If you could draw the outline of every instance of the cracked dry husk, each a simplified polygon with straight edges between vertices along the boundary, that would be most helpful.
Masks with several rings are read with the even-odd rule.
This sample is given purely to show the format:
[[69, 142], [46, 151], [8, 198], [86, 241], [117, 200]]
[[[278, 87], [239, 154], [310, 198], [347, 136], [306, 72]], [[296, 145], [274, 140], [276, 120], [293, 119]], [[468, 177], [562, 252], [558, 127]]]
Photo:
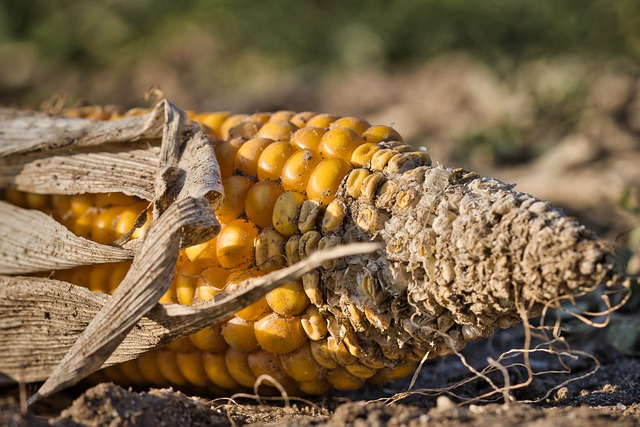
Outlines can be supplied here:
[[345, 342], [351, 353], [363, 359], [391, 366], [405, 358], [419, 360], [426, 354], [431, 358], [457, 351], [470, 341], [490, 336], [496, 327], [506, 328], [522, 321], [519, 307], [530, 317], [539, 314], [544, 305], [557, 303], [559, 297], [591, 290], [601, 283], [614, 284], [615, 268], [611, 255], [611, 246], [599, 240], [593, 233], [546, 202], [513, 190], [513, 186], [490, 178], [478, 178], [476, 174], [447, 168], [422, 166], [399, 174], [387, 175], [373, 199], [349, 197], [343, 187], [338, 195], [348, 208], [342, 241], [382, 240], [386, 245], [384, 252], [352, 258], [342, 266], [321, 272], [326, 304], [321, 309], [328, 318], [330, 332], [337, 339]]

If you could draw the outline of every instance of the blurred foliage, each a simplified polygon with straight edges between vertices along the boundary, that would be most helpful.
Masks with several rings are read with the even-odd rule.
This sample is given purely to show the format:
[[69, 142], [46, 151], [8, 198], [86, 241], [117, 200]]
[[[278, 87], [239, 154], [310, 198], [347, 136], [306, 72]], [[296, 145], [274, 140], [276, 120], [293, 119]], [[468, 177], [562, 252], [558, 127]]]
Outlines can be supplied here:
[[[633, 62], [640, 58], [640, 3], [636, 0], [546, 0], [489, 0], [481, 2], [462, 0], [378, 0], [362, 1], [314, 0], [310, 1], [280, 0], [261, 2], [246, 0], [138, 0], [110, 0], [99, 2], [75, 0], [0, 0], [0, 102], [34, 103], [54, 85], [70, 95], [99, 96], [93, 101], [120, 101], [140, 96], [140, 87], [165, 79], [182, 82], [176, 86], [189, 89], [203, 97], [238, 87], [263, 75], [283, 73], [308, 80], [346, 69], [375, 67], [390, 70], [419, 62], [444, 53], [465, 51], [490, 64], [566, 54], [585, 55], [604, 61]], [[114, 98], [113, 87], [120, 91]]]

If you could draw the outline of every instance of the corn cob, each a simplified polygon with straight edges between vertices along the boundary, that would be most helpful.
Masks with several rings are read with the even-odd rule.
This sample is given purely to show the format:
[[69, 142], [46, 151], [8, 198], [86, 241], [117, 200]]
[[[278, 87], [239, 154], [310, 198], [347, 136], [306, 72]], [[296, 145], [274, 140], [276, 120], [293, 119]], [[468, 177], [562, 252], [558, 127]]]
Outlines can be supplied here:
[[[505, 328], [521, 320], [515, 301], [540, 304], [563, 294], [587, 288], [611, 268], [606, 248], [587, 231], [546, 203], [512, 191], [510, 186], [461, 171], [432, 166], [428, 153], [414, 149], [390, 126], [372, 126], [363, 119], [305, 112], [280, 111], [272, 114], [232, 115], [228, 113], [191, 114], [191, 119], [202, 124], [214, 145], [223, 178], [225, 201], [215, 213], [223, 228], [213, 240], [180, 251], [173, 285], [160, 301], [187, 304], [208, 301], [247, 278], [259, 276], [301, 260], [315, 250], [351, 241], [382, 240], [387, 244], [385, 254], [327, 263], [323, 268], [275, 290], [222, 323], [209, 325], [197, 333], [129, 362], [104, 370], [101, 374], [124, 383], [185, 386], [189, 385], [218, 392], [252, 387], [259, 375], [268, 374], [291, 393], [322, 394], [330, 388], [352, 391], [366, 384], [381, 384], [410, 374], [424, 357], [431, 358], [462, 348], [467, 341], [491, 335], [495, 326]], [[78, 235], [108, 244], [128, 231], [149, 203], [123, 194], [88, 194], [72, 196], [48, 196], [6, 190], [3, 198], [15, 204], [48, 212]], [[56, 278], [110, 294], [126, 274], [129, 262], [56, 271]], [[119, 118], [114, 112], [86, 110], [75, 116], [103, 119]], [[144, 236], [144, 226], [133, 237]], [[525, 236], [510, 240], [505, 236]]]

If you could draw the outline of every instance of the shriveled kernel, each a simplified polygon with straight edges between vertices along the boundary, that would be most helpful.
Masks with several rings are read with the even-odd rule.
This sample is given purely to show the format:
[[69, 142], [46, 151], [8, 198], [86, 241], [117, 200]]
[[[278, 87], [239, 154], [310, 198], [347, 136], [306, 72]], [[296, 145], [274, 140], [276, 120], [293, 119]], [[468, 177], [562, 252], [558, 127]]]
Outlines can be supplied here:
[[346, 190], [348, 195], [354, 198], [358, 198], [361, 194], [361, 189], [363, 181], [371, 174], [368, 170], [363, 168], [359, 168], [351, 171], [347, 177], [346, 186]]
[[260, 271], [267, 273], [273, 271], [284, 268], [286, 265], [285, 249], [284, 248], [286, 239], [272, 227], [261, 230], [256, 241], [255, 250], [256, 264]]
[[259, 180], [279, 180], [282, 174], [282, 170], [286, 162], [297, 150], [291, 143], [284, 141], [278, 141], [272, 143], [264, 149], [258, 160], [257, 169], [257, 176]]
[[389, 161], [393, 156], [397, 154], [397, 152], [391, 149], [382, 149], [375, 152], [371, 158], [370, 165], [372, 170], [379, 172], [382, 172], [387, 165]]
[[326, 206], [333, 200], [341, 182], [345, 176], [351, 169], [350, 163], [341, 158], [325, 159], [315, 167], [309, 178], [306, 191], [309, 199], [317, 201]]
[[290, 237], [287, 241], [285, 245], [285, 253], [287, 260], [287, 265], [293, 265], [301, 260], [299, 249], [299, 243], [301, 236], [299, 233]]
[[361, 134], [371, 127], [371, 124], [366, 120], [361, 118], [355, 117], [342, 117], [331, 123], [330, 127], [345, 127], [349, 128], [353, 130], [359, 134]]
[[234, 169], [247, 176], [253, 177], [257, 177], [258, 161], [262, 153], [274, 140], [267, 138], [253, 138], [241, 145], [237, 151], [234, 162]]
[[355, 364], [346, 365], [345, 367], [348, 372], [355, 377], [363, 379], [367, 379], [373, 376], [378, 370], [373, 368], [368, 367], [361, 363], [353, 363]]
[[202, 357], [202, 353], [198, 351], [193, 352], [177, 353], [176, 361], [181, 374], [192, 384], [203, 388], [208, 385], [207, 376], [204, 367]]
[[272, 313], [255, 322], [254, 326], [256, 339], [262, 348], [267, 351], [274, 354], [285, 354], [298, 348], [307, 341], [306, 335], [301, 325], [299, 317], [282, 317], [276, 313]]
[[245, 202], [245, 213], [248, 219], [261, 228], [271, 227], [273, 212], [276, 201], [284, 191], [280, 183], [273, 181], [258, 181], [248, 190]]
[[422, 165], [422, 157], [420, 153], [414, 152], [408, 152], [402, 153], [394, 155], [389, 161], [387, 167], [387, 172], [390, 174], [401, 174], [407, 171], [415, 168]]
[[158, 367], [163, 377], [165, 377], [169, 382], [178, 386], [185, 386], [189, 383], [182, 373], [181, 374], [177, 361], [177, 352], [166, 349], [160, 349], [155, 354]]
[[342, 225], [343, 220], [346, 214], [346, 207], [343, 202], [338, 199], [334, 199], [333, 201], [328, 204], [323, 216], [321, 224], [321, 229], [323, 234], [331, 233], [337, 231]]
[[201, 270], [212, 267], [219, 266], [219, 262], [216, 255], [217, 239], [215, 236], [213, 239], [184, 249], [184, 251], [189, 260], [195, 265], [196, 269]]
[[234, 380], [244, 387], [253, 387], [257, 378], [252, 372], [247, 359], [248, 357], [248, 353], [229, 347], [225, 353], [225, 364], [229, 373]]
[[343, 391], [351, 391], [356, 390], [360, 388], [365, 384], [365, 380], [357, 377], [353, 375], [343, 367], [339, 367], [328, 372], [327, 376], [327, 380], [331, 386], [338, 390]]
[[[330, 248], [335, 247], [341, 244], [341, 239], [337, 235], [331, 234], [327, 234], [320, 239], [317, 246], [317, 250], [322, 250]], [[337, 259], [325, 261], [322, 265], [326, 270], [331, 270], [343, 264], [343, 261]]]
[[319, 309], [314, 305], [310, 305], [301, 316], [301, 324], [309, 339], [315, 341], [320, 340], [325, 338], [327, 334], [327, 324], [326, 320], [319, 311]]
[[289, 237], [298, 232], [298, 223], [301, 207], [306, 199], [304, 195], [298, 192], [292, 191], [284, 191], [278, 198], [274, 206], [272, 217], [273, 226], [277, 232], [286, 237]]
[[316, 341], [312, 341], [309, 343], [311, 352], [316, 362], [325, 368], [330, 369], [334, 369], [339, 366], [331, 356], [328, 348], [326, 340], [320, 340]]
[[378, 197], [375, 198], [375, 206], [378, 208], [390, 210], [394, 206], [396, 198], [396, 194], [398, 190], [398, 184], [394, 181], [390, 180], [383, 183], [378, 193]]
[[307, 121], [307, 126], [311, 126], [325, 128], [329, 128], [330, 124], [337, 120], [339, 116], [331, 114], [326, 113], [322, 113], [314, 116]]
[[376, 143], [388, 141], [403, 141], [402, 136], [394, 129], [388, 126], [382, 125], [377, 125], [371, 127], [364, 132], [363, 133], [363, 138], [368, 142]]
[[318, 271], [313, 271], [303, 275], [302, 280], [305, 293], [313, 305], [320, 307], [324, 303], [324, 299], [320, 287], [320, 277]]
[[345, 127], [333, 127], [323, 135], [318, 148], [320, 155], [325, 158], [340, 158], [348, 162], [351, 160], [352, 154], [358, 146], [364, 143], [362, 136], [352, 129]]
[[330, 388], [330, 384], [324, 379], [319, 380], [304, 382], [298, 382], [298, 386], [303, 393], [310, 395], [321, 395], [327, 392]]
[[358, 227], [371, 233], [374, 233], [384, 228], [384, 223], [390, 218], [385, 214], [381, 213], [377, 210], [372, 207], [362, 207], [358, 212], [355, 221]]
[[322, 236], [318, 231], [313, 230], [305, 233], [301, 236], [299, 243], [299, 252], [302, 257], [307, 257], [317, 250], [319, 242]]
[[338, 343], [338, 341], [331, 335], [326, 338], [329, 355], [340, 365], [343, 366], [357, 362], [357, 358], [350, 354], [347, 348], [343, 342]]
[[270, 120], [258, 131], [257, 135], [258, 137], [267, 138], [271, 139], [275, 141], [289, 141], [293, 132], [297, 131], [297, 126], [287, 120], [280, 120], [276, 121]]
[[267, 293], [266, 300], [270, 308], [275, 312], [284, 316], [292, 316], [300, 314], [309, 306], [310, 302], [304, 291], [304, 290], [301, 280], [287, 282], [287, 283]]
[[319, 202], [312, 200], [305, 200], [301, 206], [300, 212], [298, 220], [298, 228], [301, 233], [305, 233], [315, 229], [319, 218], [322, 215], [323, 211], [321, 204]]
[[293, 190], [301, 193], [305, 193], [307, 188], [308, 182], [311, 175], [322, 159], [318, 154], [310, 150], [300, 150], [293, 154], [286, 162], [282, 171], [281, 181], [285, 190]]
[[224, 140], [229, 140], [229, 131], [234, 127], [239, 124], [243, 121], [247, 120], [249, 116], [245, 114], [235, 114], [237, 115], [232, 115], [225, 120], [220, 127], [220, 131], [221, 135]]
[[245, 320], [236, 316], [227, 321], [223, 326], [221, 330], [224, 339], [229, 346], [237, 350], [248, 353], [259, 348], [259, 345], [254, 332], [254, 322]]
[[350, 160], [352, 164], [356, 166], [361, 167], [365, 166], [371, 159], [374, 154], [382, 148], [377, 143], [371, 143], [367, 142], [360, 145], [354, 150], [351, 156]]
[[343, 343], [347, 349], [350, 354], [358, 359], [364, 358], [365, 356], [362, 350], [362, 346], [358, 344], [358, 339], [354, 333], [348, 330], [343, 338]]
[[323, 136], [326, 132], [326, 128], [315, 127], [311, 126], [303, 127], [294, 133], [291, 138], [291, 143], [301, 149], [307, 149], [318, 153], [318, 148], [321, 140]]
[[383, 182], [384, 178], [382, 174], [378, 173], [374, 173], [369, 175], [362, 181], [361, 190], [361, 196], [365, 201], [373, 202], [375, 198], [376, 194], [378, 190], [381, 186]]
[[237, 219], [232, 221], [222, 228], [217, 238], [216, 252], [220, 265], [228, 269], [240, 268], [248, 266], [254, 262], [254, 251], [253, 246], [258, 234], [258, 229], [252, 222], [241, 219]]
[[299, 128], [302, 128], [306, 126], [309, 119], [310, 119], [317, 114], [315, 112], [307, 111], [303, 111], [305, 112], [300, 112], [294, 115], [290, 120], [293, 123]]
[[244, 211], [244, 207], [247, 193], [253, 184], [253, 180], [241, 175], [233, 175], [223, 180], [224, 196], [224, 201], [216, 211], [215, 213], [218, 220], [223, 224], [227, 223], [239, 217]]
[[205, 352], [202, 356], [202, 360], [206, 376], [210, 381], [216, 385], [225, 389], [234, 389], [240, 386], [239, 384], [230, 373], [226, 363], [225, 353], [217, 353]]
[[[272, 378], [285, 388], [287, 390], [291, 391], [297, 387], [292, 378], [288, 376], [278, 356], [264, 350], [259, 350], [248, 355], [247, 359], [251, 370], [256, 377], [266, 375]], [[275, 386], [271, 381], [264, 381], [262, 384], [269, 386]]]
[[218, 353], [222, 352], [227, 348], [227, 344], [221, 332], [222, 324], [218, 323], [211, 326], [209, 326], [189, 336], [189, 338], [197, 349], [207, 352], [214, 353]]
[[298, 349], [290, 353], [285, 354], [280, 357], [281, 362], [284, 369], [288, 375], [297, 381], [314, 381], [322, 378], [325, 374], [325, 370], [314, 358], [311, 352], [309, 344], [307, 343]]
[[246, 142], [241, 139], [235, 139], [233, 140], [228, 140], [217, 146], [214, 149], [220, 170], [220, 175], [223, 180], [229, 177], [233, 174], [235, 160], [238, 150]]

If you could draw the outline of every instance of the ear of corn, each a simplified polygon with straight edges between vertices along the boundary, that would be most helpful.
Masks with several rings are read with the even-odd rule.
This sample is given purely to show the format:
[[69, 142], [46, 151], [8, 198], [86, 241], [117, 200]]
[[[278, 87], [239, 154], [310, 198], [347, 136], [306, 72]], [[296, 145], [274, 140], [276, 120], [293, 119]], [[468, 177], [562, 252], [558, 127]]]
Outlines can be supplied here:
[[[457, 191], [445, 205], [432, 205], [435, 196], [453, 182], [464, 184], [471, 179], [462, 172], [430, 167], [430, 156], [403, 143], [400, 134], [389, 126], [372, 126], [364, 119], [325, 114], [284, 112], [234, 115], [227, 113], [203, 113], [192, 116], [208, 131], [218, 157], [226, 197], [216, 214], [223, 228], [215, 239], [180, 251], [174, 282], [160, 301], [187, 304], [208, 301], [246, 278], [259, 276], [301, 260], [317, 249], [352, 240], [386, 239], [388, 247], [385, 264], [374, 258], [361, 259], [356, 265], [343, 261], [327, 263], [322, 269], [275, 290], [225, 322], [206, 326], [199, 332], [129, 363], [103, 370], [105, 376], [130, 384], [190, 386], [217, 392], [252, 387], [259, 375], [270, 375], [291, 393], [321, 394], [329, 389], [354, 390], [368, 383], [381, 384], [410, 374], [424, 355], [431, 358], [461, 347], [467, 341], [490, 334], [495, 325], [502, 327], [515, 323], [515, 316], [480, 321], [473, 310], [454, 310], [450, 288], [455, 276], [477, 271], [470, 264], [465, 271], [451, 264], [438, 236], [451, 236], [453, 220], [479, 202]], [[87, 194], [72, 196], [45, 196], [5, 189], [4, 198], [15, 204], [48, 212], [76, 234], [103, 243], [113, 242], [131, 229], [138, 215], [147, 208], [147, 203], [121, 194]], [[128, 263], [56, 271], [55, 278], [111, 294], [127, 272]], [[448, 291], [432, 293], [411, 289], [430, 279]], [[505, 195], [499, 216], [506, 215], [516, 203]], [[450, 341], [434, 337], [433, 331], [449, 334]], [[415, 309], [408, 307], [407, 293], [413, 294]], [[133, 238], [143, 236], [146, 226], [135, 231]], [[541, 216], [551, 209], [536, 206]], [[487, 249], [469, 247], [468, 254]], [[412, 313], [423, 315], [413, 324]], [[499, 185], [491, 182], [488, 187], [499, 190]], [[485, 190], [479, 183], [475, 194]], [[473, 276], [475, 281], [493, 279]]]

